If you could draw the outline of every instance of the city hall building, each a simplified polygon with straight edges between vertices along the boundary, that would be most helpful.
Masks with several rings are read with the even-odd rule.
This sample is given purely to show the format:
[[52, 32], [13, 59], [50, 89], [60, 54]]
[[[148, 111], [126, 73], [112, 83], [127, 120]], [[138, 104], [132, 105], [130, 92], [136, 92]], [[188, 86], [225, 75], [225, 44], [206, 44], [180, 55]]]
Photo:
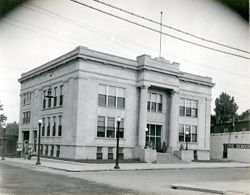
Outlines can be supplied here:
[[211, 90], [214, 85], [211, 78], [191, 74], [180, 71], [179, 63], [171, 63], [163, 58], [152, 58], [148, 55], [142, 55], [133, 60], [96, 51], [80, 46], [72, 51], [30, 71], [22, 74], [19, 80], [21, 85], [20, 100], [20, 122], [18, 143], [21, 147], [28, 144], [32, 149], [37, 152], [38, 129], [38, 120], [42, 120], [41, 129], [41, 152], [43, 156], [76, 159], [114, 159], [116, 150], [117, 116], [121, 117], [120, 128], [120, 140], [119, 157], [126, 159], [139, 159], [145, 150], [145, 146], [150, 146], [159, 153], [166, 146], [167, 152], [173, 153], [186, 146], [188, 141], [188, 149], [194, 151], [194, 155], [200, 159], [210, 159], [210, 123], [211, 101]]

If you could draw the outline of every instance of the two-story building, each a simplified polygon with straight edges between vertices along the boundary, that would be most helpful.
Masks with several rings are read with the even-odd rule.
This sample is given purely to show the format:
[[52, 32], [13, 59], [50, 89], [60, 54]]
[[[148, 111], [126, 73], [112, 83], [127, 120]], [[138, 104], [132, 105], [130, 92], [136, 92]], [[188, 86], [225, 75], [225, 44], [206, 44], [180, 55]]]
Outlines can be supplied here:
[[[71, 52], [23, 74], [19, 80], [21, 85], [20, 102], [20, 123], [18, 144], [22, 146], [25, 141], [36, 150], [38, 130], [38, 120], [42, 119], [41, 138], [41, 149], [42, 155], [74, 159], [94, 159], [98, 158], [107, 159], [115, 158], [116, 135], [117, 125], [116, 119], [119, 115], [122, 119], [120, 126], [120, 155], [125, 159], [137, 159], [144, 148], [148, 142], [159, 152], [162, 148], [163, 142], [167, 146], [167, 151], [173, 153], [188, 141], [189, 149], [193, 150], [198, 159], [210, 159], [210, 123], [211, 101], [211, 90], [214, 85], [211, 78], [191, 74], [180, 71], [179, 63], [171, 63], [163, 58], [152, 58], [148, 55], [138, 56], [136, 60], [128, 59], [88, 49], [89, 48], [79, 46]], [[54, 97], [48, 99], [48, 91]]]

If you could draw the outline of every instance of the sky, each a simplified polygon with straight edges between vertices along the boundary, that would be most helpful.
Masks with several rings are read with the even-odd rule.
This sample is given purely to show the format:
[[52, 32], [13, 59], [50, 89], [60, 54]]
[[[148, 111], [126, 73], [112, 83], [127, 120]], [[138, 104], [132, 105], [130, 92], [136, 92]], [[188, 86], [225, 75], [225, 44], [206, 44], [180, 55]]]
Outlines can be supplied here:
[[[137, 55], [147, 54], [154, 58], [159, 56], [160, 34], [104, 14], [75, 3], [69, 0], [30, 0], [23, 4], [0, 19], [0, 100], [3, 105], [5, 114], [8, 118], [7, 122], [19, 121], [20, 85], [17, 80], [21, 77], [21, 74], [41, 65], [71, 50], [80, 45], [99, 51], [136, 60]], [[170, 26], [198, 36], [244, 50], [249, 50], [249, 24], [230, 9], [215, 1], [209, 0], [135, 0], [102, 0], [107, 3], [160, 22], [160, 12], [163, 12], [163, 23]], [[180, 63], [181, 71], [212, 77], [215, 86], [212, 91], [212, 111], [214, 107], [214, 101], [223, 91], [234, 97], [239, 107], [238, 114], [250, 107], [250, 76], [249, 59], [246, 59], [209, 50], [162, 35], [162, 49], [161, 56], [170, 61]], [[160, 26], [107, 7], [91, 0], [77, 0], [84, 3], [147, 26], [159, 30]], [[163, 32], [207, 46], [240, 55], [250, 57], [248, 54], [202, 41], [163, 27]]]

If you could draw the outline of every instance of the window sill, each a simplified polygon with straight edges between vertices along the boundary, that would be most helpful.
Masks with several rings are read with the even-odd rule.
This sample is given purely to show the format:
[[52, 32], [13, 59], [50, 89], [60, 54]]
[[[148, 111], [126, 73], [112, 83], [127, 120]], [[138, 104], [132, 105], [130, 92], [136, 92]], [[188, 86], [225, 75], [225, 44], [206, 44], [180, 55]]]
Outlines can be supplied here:
[[[194, 144], [192, 145], [197, 144], [199, 143], [197, 142], [188, 142], [188, 145], [189, 144]], [[186, 144], [187, 142], [181, 141], [177, 142], [180, 144]]]
[[63, 108], [63, 105], [54, 107], [46, 108], [42, 108], [41, 110], [43, 111], [55, 109]]
[[[113, 138], [103, 137], [95, 137], [95, 139], [108, 140], [117, 140], [117, 138]], [[127, 140], [124, 138], [119, 138], [119, 140], [125, 140], [123, 141]]]
[[98, 107], [107, 108], [114, 109], [125, 110], [125, 108], [116, 107], [110, 106], [98, 105]]

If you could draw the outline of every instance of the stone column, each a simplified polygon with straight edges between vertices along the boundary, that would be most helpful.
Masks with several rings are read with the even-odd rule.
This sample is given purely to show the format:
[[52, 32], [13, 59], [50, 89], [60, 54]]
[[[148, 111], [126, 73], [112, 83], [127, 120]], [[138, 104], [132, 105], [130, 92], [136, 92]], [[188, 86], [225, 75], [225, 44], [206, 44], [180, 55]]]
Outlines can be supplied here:
[[179, 117], [179, 91], [173, 90], [171, 93], [171, 106], [170, 123], [170, 128], [169, 143], [170, 151], [172, 152], [176, 150], [178, 139], [178, 135]]
[[140, 87], [140, 102], [139, 119], [139, 128], [138, 145], [142, 148], [146, 147], [145, 146], [145, 133], [147, 122], [147, 104], [148, 90], [148, 86], [143, 85], [143, 86]]

